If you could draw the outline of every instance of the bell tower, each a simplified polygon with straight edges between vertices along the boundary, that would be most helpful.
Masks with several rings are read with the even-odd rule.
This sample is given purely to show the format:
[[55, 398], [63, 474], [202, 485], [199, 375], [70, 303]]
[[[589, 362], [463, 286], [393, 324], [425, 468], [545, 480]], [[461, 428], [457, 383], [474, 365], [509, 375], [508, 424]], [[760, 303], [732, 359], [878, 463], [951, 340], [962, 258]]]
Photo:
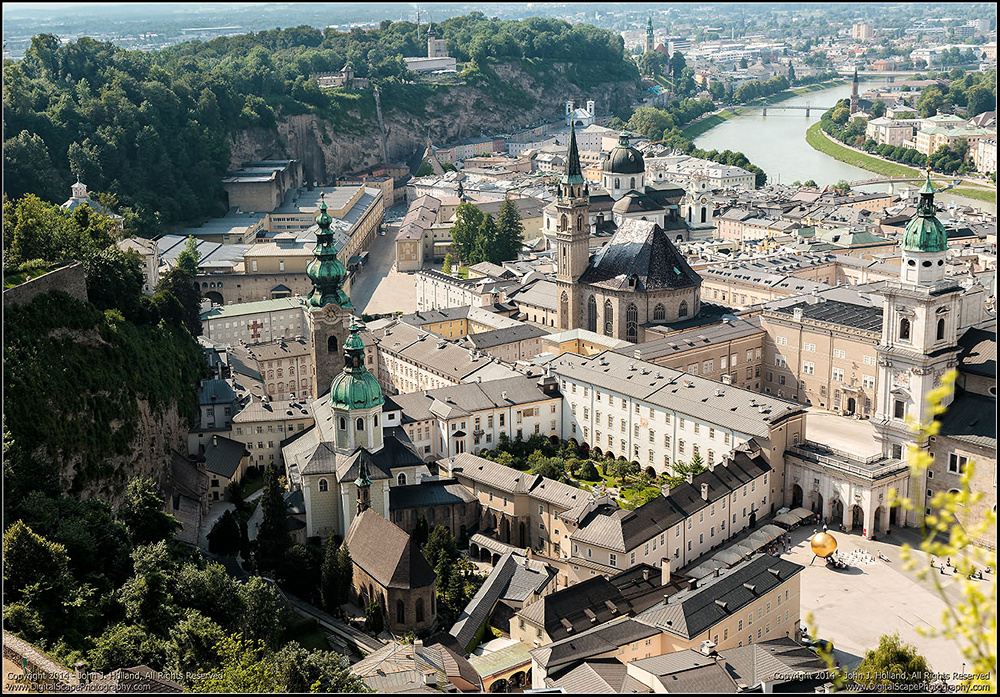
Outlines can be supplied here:
[[589, 192], [582, 174], [575, 132], [575, 126], [571, 126], [571, 135], [566, 170], [559, 184], [556, 205], [556, 223], [557, 289], [559, 306], [558, 315], [559, 327], [563, 330], [581, 326], [580, 310], [574, 285], [583, 274], [589, 263], [589, 241], [590, 233], [589, 210]]
[[321, 194], [319, 207], [320, 213], [317, 217], [317, 244], [314, 250], [314, 258], [308, 265], [306, 271], [313, 285], [313, 289], [306, 300], [307, 317], [313, 367], [311, 394], [314, 399], [328, 392], [331, 382], [344, 365], [340, 360], [353, 307], [342, 287], [347, 275], [346, 269], [337, 257], [337, 250], [331, 227], [332, 219], [327, 212], [325, 197]]
[[[937, 387], [944, 372], [957, 366], [959, 309], [963, 289], [958, 283], [946, 277], [947, 234], [935, 215], [937, 210], [933, 200], [935, 192], [929, 177], [920, 191], [921, 199], [917, 214], [906, 226], [902, 242], [902, 261], [899, 281], [888, 281], [880, 294], [884, 297], [882, 337], [878, 346], [878, 396], [873, 424], [885, 456], [906, 459], [908, 446], [915, 440], [908, 421], [930, 422], [934, 415], [928, 412], [927, 395]], [[926, 487], [915, 486], [918, 500]]]
[[651, 17], [650, 15], [647, 19], [645, 38], [644, 52], [648, 53], [655, 50], [654, 36]]

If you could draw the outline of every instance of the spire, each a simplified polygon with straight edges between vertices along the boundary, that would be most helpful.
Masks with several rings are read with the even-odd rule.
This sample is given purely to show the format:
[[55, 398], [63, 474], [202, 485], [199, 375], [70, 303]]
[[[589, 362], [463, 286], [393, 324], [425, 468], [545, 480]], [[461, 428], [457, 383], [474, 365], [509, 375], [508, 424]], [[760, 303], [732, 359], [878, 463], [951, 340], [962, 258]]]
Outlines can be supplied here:
[[562, 184], [580, 184], [584, 183], [581, 169], [578, 149], [575, 131], [575, 124], [571, 124], [571, 135], [569, 147], [566, 171], [561, 181]]
[[329, 304], [336, 304], [345, 309], [351, 309], [352, 305], [342, 286], [347, 276], [347, 270], [337, 256], [337, 250], [331, 229], [332, 217], [327, 213], [324, 191], [320, 197], [319, 214], [315, 220], [318, 226], [317, 235], [317, 244], [314, 250], [314, 258], [308, 265], [306, 271], [313, 284], [313, 289], [306, 302], [312, 307], [319, 308]]
[[367, 463], [367, 459], [364, 452], [360, 452], [358, 456], [359, 470], [359, 474], [357, 478], [354, 482], [357, 488], [357, 513], [359, 516], [362, 512], [370, 507], [370, 491], [371, 483]]
[[371, 409], [384, 403], [384, 397], [376, 377], [367, 369], [364, 343], [360, 335], [360, 327], [354, 322], [349, 329], [349, 335], [344, 344], [345, 368], [332, 382], [330, 393], [331, 402], [334, 407], [346, 409]]

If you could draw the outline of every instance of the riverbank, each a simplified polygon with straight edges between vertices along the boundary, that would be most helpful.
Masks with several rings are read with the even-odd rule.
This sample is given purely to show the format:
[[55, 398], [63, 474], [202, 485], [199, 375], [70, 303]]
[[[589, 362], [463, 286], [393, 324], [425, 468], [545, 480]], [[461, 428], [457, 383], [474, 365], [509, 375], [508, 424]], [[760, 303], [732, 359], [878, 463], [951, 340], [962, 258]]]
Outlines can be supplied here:
[[[720, 111], [698, 119], [681, 129], [685, 137], [692, 139], [739, 115], [733, 108], [727, 107]], [[787, 90], [777, 94], [755, 100], [746, 106], [773, 104], [812, 92], [819, 91], [844, 84], [848, 81], [841, 79], [837, 79]]]
[[[806, 141], [812, 148], [837, 160], [871, 172], [889, 177], [922, 177], [923, 171], [869, 155], [836, 141], [821, 129], [821, 125], [818, 121], [806, 130]], [[996, 203], [996, 191], [987, 189], [975, 189], [964, 187], [949, 190], [954, 195]]]

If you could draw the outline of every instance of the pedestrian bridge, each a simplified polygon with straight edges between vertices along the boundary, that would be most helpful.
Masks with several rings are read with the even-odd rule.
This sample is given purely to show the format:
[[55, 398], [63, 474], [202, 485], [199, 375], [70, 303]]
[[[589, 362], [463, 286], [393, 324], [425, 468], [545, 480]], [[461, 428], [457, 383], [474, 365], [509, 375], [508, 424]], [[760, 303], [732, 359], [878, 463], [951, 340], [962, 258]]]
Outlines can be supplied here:
[[824, 113], [834, 107], [826, 107], [814, 106], [810, 104], [802, 105], [761, 104], [763, 105], [742, 105], [729, 108], [733, 111], [754, 111], [758, 109], [762, 111], [762, 115], [766, 116], [769, 110], [778, 110], [803, 111], [807, 118], [812, 110], [818, 110]]

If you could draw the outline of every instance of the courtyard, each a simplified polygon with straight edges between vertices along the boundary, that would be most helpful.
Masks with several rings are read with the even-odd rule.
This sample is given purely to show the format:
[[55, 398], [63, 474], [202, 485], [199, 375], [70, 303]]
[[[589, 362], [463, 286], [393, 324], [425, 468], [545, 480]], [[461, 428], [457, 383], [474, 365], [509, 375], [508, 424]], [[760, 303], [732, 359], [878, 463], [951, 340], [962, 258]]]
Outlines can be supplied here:
[[[838, 542], [838, 555], [849, 558], [852, 567], [848, 571], [830, 570], [820, 558], [813, 561], [808, 539], [813, 535], [813, 527], [804, 527], [790, 532], [794, 548], [784, 557], [806, 567], [801, 577], [801, 623], [808, 628], [811, 637], [833, 641], [835, 657], [845, 669], [852, 669], [863, 659], [865, 651], [877, 647], [881, 635], [898, 632], [903, 642], [914, 645], [935, 673], [960, 673], [967, 666], [958, 646], [950, 639], [925, 637], [918, 634], [917, 627], [940, 627], [945, 604], [934, 591], [931, 582], [918, 580], [914, 572], [903, 571], [899, 548], [905, 543], [916, 549], [921, 542], [916, 530], [893, 527], [889, 538], [870, 541], [857, 534], [830, 530]], [[955, 602], [958, 591], [954, 588], [946, 588], [950, 601]], [[987, 575], [979, 583], [995, 583], [995, 576]], [[915, 559], [925, 560], [926, 556], [917, 549]], [[926, 561], [918, 561], [918, 568], [926, 567]], [[889, 561], [877, 558], [880, 551]], [[942, 577], [946, 586], [952, 577]], [[812, 612], [812, 624], [805, 618]], [[871, 560], [861, 558], [862, 550]], [[853, 552], [857, 562], [850, 560]]]

